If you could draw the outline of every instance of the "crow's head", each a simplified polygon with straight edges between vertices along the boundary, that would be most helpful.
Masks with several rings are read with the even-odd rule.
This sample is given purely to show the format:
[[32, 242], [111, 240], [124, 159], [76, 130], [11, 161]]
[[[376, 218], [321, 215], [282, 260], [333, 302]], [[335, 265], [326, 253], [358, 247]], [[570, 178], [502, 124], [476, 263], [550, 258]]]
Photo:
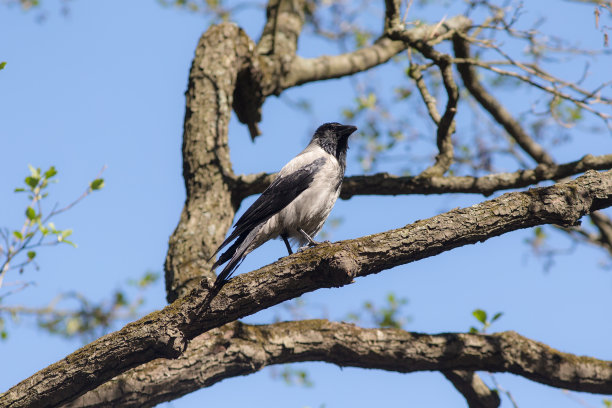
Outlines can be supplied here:
[[345, 161], [346, 151], [348, 147], [348, 139], [351, 134], [357, 130], [357, 127], [350, 125], [345, 125], [335, 122], [322, 124], [315, 132], [312, 142], [316, 143], [328, 153], [336, 157], [340, 161]]

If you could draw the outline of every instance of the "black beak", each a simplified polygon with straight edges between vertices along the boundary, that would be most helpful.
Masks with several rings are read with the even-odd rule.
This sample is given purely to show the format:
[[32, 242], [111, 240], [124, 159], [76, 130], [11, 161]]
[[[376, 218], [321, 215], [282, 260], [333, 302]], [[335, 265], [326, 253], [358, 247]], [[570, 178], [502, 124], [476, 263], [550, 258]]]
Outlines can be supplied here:
[[336, 131], [338, 135], [342, 137], [347, 138], [353, 133], [357, 130], [357, 127], [352, 125], [342, 125], [338, 127]]

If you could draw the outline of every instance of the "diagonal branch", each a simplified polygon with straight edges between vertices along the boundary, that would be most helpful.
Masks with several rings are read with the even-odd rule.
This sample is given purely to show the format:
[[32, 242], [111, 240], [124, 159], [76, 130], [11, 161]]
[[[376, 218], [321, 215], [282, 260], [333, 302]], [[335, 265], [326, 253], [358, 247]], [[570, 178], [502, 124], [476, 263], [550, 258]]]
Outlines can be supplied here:
[[599, 234], [580, 226], [567, 228], [559, 227], [557, 228], [569, 234], [573, 237], [581, 241], [598, 246], [607, 251], [609, 255], [612, 255], [612, 220], [600, 210], [595, 212], [591, 213], [589, 217], [591, 221], [598, 230]]
[[423, 171], [419, 176], [426, 178], [437, 176], [443, 176], [449, 169], [453, 161], [454, 154], [452, 141], [451, 137], [455, 130], [455, 123], [454, 118], [457, 111], [457, 105], [459, 98], [459, 91], [457, 86], [453, 77], [451, 59], [449, 55], [443, 54], [437, 51], [432, 47], [422, 41], [418, 41], [412, 45], [427, 58], [431, 59], [437, 65], [440, 70], [443, 82], [447, 95], [447, 102], [444, 114], [440, 117], [435, 107], [435, 103], [430, 100], [431, 96], [426, 89], [422, 75], [417, 80], [417, 85], [432, 117], [437, 126], [437, 146], [439, 151], [434, 164]]
[[564, 353], [513, 332], [504, 332], [492, 335], [447, 333], [434, 335], [412, 333], [397, 329], [364, 329], [351, 324], [331, 322], [324, 320], [308, 320], [264, 325], [251, 325], [235, 322], [213, 330], [194, 339], [182, 356], [175, 360], [156, 360], [117, 377], [66, 406], [82, 408], [100, 406], [145, 407], [172, 400], [201, 388], [209, 387], [226, 378], [254, 373], [269, 365], [310, 361], [321, 361], [339, 365], [408, 373], [429, 370], [441, 370], [454, 384], [458, 384], [474, 403], [469, 406], [496, 407], [500, 403], [496, 393], [485, 391], [486, 386], [474, 376], [465, 376], [461, 370], [469, 370], [513, 373], [550, 386], [573, 390], [607, 394], [612, 392], [612, 362]]
[[[612, 168], [612, 154], [599, 156], [586, 155], [580, 160], [559, 165], [540, 165], [535, 168], [527, 170], [522, 170], [512, 173], [500, 173], [487, 175], [482, 177], [458, 176], [423, 178], [407, 176], [397, 176], [386, 173], [346, 177], [342, 186], [341, 198], [348, 199], [356, 195], [387, 195], [420, 194], [468, 193], [481, 194], [488, 196], [497, 191], [511, 189], [524, 188], [548, 180], [557, 180], [582, 173], [588, 170], [607, 170]], [[258, 174], [236, 176], [234, 180], [235, 186], [234, 191], [240, 191], [240, 201], [249, 195], [262, 193], [273, 180], [275, 174], [258, 173]]]
[[601, 173], [589, 170], [585, 175], [569, 182], [522, 192], [509, 193], [467, 208], [454, 210], [398, 229], [332, 244], [326, 243], [281, 259], [256, 271], [238, 276], [226, 284], [205, 310], [201, 310], [206, 296], [206, 290], [197, 289], [168, 306], [95, 341], [28, 378], [0, 396], [0, 407], [48, 407], [66, 403], [129, 369], [158, 358], [177, 358], [185, 349], [190, 340], [202, 333], [319, 288], [339, 287], [351, 283], [355, 277], [368, 275], [439, 254], [457, 247], [477, 243], [508, 232], [544, 224], [575, 225], [583, 215], [612, 205], [612, 171]]
[[590, 217], [593, 223], [599, 231], [599, 243], [611, 253], [612, 253], [612, 220], [606, 215], [599, 211], [598, 211], [591, 214]]
[[[332, 56], [323, 56], [315, 58], [306, 59], [299, 57], [295, 58], [287, 75], [283, 80], [279, 92], [283, 89], [313, 81], [336, 78], [361, 72], [386, 62], [393, 56], [407, 48], [410, 44], [406, 41], [391, 39], [385, 34], [381, 37], [371, 46], [362, 48], [353, 52]], [[433, 43], [457, 31], [464, 31], [471, 25], [471, 21], [463, 16], [456, 16], [448, 20], [444, 26], [436, 30], [437, 26], [425, 25], [406, 30], [408, 36], [415, 41], [421, 39]]]
[[498, 393], [490, 389], [474, 371], [456, 370], [451, 370], [449, 371], [443, 371], [443, 374], [464, 397], [470, 408], [498, 408], [501, 402]]
[[[467, 63], [458, 63], [457, 68], [467, 89], [475, 98], [493, 117], [517, 143], [522, 149], [538, 163], [551, 165], [555, 162], [549, 154], [534, 140], [528, 135], [522, 127], [493, 95], [490, 94], [479, 81], [477, 73], [474, 67]], [[469, 45], [468, 41], [456, 34], [453, 38], [453, 46], [456, 57], [465, 59], [470, 58]]]

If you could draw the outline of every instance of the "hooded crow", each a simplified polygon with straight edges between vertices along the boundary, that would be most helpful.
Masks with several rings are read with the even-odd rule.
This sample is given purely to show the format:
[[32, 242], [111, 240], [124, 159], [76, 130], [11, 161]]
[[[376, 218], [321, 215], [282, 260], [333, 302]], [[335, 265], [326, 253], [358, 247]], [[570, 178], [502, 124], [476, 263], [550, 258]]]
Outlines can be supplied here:
[[234, 241], [219, 257], [212, 267], [213, 269], [227, 262], [208, 294], [208, 303], [228, 280], [249, 253], [267, 241], [281, 236], [289, 253], [292, 254], [290, 240], [301, 246], [305, 245], [312, 246], [319, 244], [313, 238], [320, 231], [339, 195], [346, 167], [346, 156], [349, 136], [358, 129], [351, 125], [344, 125], [334, 122], [321, 125], [315, 132], [308, 146], [281, 169], [272, 183], [237, 221], [232, 232], [214, 253], [213, 257], [225, 247]]

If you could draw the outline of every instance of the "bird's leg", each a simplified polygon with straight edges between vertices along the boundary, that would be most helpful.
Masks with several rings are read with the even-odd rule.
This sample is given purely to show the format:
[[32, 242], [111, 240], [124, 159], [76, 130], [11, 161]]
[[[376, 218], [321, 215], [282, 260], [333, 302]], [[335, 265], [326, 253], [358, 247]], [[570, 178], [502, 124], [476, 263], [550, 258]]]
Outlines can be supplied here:
[[292, 255], [293, 253], [292, 249], [288, 240], [288, 236], [285, 234], [280, 234], [280, 235], [284, 242], [288, 251], [289, 255]]
[[308, 242], [308, 246], [312, 247], [320, 244], [320, 242], [318, 242], [312, 239], [303, 229], [299, 228], [298, 227], [298, 231]]

